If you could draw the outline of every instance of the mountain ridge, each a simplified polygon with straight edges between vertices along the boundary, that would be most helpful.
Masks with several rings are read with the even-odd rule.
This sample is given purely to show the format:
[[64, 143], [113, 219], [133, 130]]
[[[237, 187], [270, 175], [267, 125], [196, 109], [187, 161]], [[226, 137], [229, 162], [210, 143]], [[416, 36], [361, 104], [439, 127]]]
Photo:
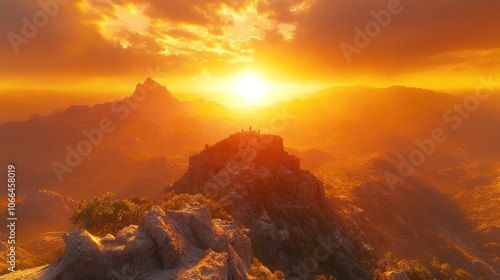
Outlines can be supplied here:
[[[125, 185], [109, 189], [118, 193], [127, 188], [131, 194], [139, 194], [144, 190], [139, 186], [149, 180], [150, 187], [149, 194], [158, 193], [164, 182], [181, 174], [183, 168], [179, 163], [181, 155], [204, 143], [205, 138], [216, 139], [218, 130], [224, 131], [227, 125], [220, 122], [216, 124], [221, 128], [210, 130], [217, 125], [208, 119], [198, 119], [191, 113], [190, 105], [175, 99], [165, 87], [150, 78], [137, 85], [132, 95], [118, 101], [102, 103], [92, 106], [71, 106], [64, 111], [46, 116], [36, 116], [27, 121], [0, 124], [0, 150], [5, 156], [0, 160], [16, 159], [16, 163], [20, 169], [36, 171], [22, 178], [27, 186], [20, 191], [19, 196], [26, 197], [29, 191], [35, 191], [41, 187], [80, 199], [82, 194], [78, 191], [78, 187], [84, 187], [78, 178], [83, 173], [92, 174], [87, 177], [88, 184], [95, 187], [86, 186], [90, 195], [116, 181], [118, 174], [125, 169], [130, 169], [127, 176], [141, 176], [135, 170], [149, 170], [150, 175], [126, 181]], [[84, 156], [75, 155], [81, 157], [80, 164], [73, 166], [67, 164], [69, 154], [77, 152], [78, 146], [87, 141], [89, 133], [97, 137], [89, 154]], [[58, 177], [53, 167], [54, 162], [67, 166], [63, 170], [71, 170]], [[91, 162], [98, 162], [100, 166], [110, 166], [116, 169], [105, 174], [99, 166], [94, 166]], [[106, 122], [110, 133], [101, 131], [102, 122]], [[170, 171], [166, 174], [157, 171], [166, 169]], [[9, 148], [15, 145], [18, 149], [14, 150]], [[40, 158], [34, 162], [32, 158]], [[36, 143], [30, 140], [37, 139]]]

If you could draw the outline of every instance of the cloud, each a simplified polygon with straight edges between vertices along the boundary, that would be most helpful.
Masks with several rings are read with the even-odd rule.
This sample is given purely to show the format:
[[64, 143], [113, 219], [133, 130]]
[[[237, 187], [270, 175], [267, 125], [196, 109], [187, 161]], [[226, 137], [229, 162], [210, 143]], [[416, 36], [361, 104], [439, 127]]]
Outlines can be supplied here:
[[[48, 18], [48, 24], [36, 28], [36, 33], [31, 39], [23, 35], [24, 18], [31, 22], [34, 14], [43, 12], [43, 8], [34, 0], [25, 1], [0, 1], [0, 10], [6, 14], [1, 19], [0, 33], [5, 35], [0, 44], [1, 58], [0, 73], [5, 78], [50, 76], [64, 78], [72, 77], [77, 78], [131, 75], [146, 75], [144, 68], [161, 65], [162, 72], [174, 75], [189, 75], [199, 73], [197, 66], [202, 67], [209, 65], [234, 64], [230, 61], [241, 52], [245, 52], [245, 48], [235, 50], [229, 41], [223, 39], [224, 29], [232, 25], [230, 13], [236, 13], [249, 4], [243, 1], [109, 1], [92, 0], [86, 1], [71, 1], [67, 4], [58, 6], [58, 12]], [[122, 8], [134, 10], [147, 19], [148, 27], [144, 30], [138, 30], [130, 27], [120, 12]], [[14, 34], [23, 37], [23, 42], [16, 41], [15, 49], [6, 34]], [[41, 0], [45, 3], [59, 3], [54, 0]]]
[[[48, 23], [38, 28], [36, 35], [17, 46], [19, 53], [15, 53], [8, 33], [21, 35], [25, 20], [33, 22], [33, 16], [43, 10], [38, 0], [0, 1], [0, 34], [4, 34], [0, 43], [0, 73], [4, 79], [52, 78], [67, 79], [80, 79], [100, 77], [144, 76], [146, 67], [159, 65], [165, 74], [182, 77], [198, 75], [202, 70], [215, 75], [232, 75], [249, 67], [258, 68], [278, 79], [299, 81], [310, 80], [326, 81], [353, 80], [360, 76], [389, 77], [441, 68], [462, 71], [490, 71], [498, 68], [498, 53], [500, 49], [500, 38], [497, 34], [500, 28], [500, 2], [495, 0], [474, 1], [470, 0], [415, 1], [405, 0], [377, 0], [373, 1], [325, 0], [218, 0], [214, 1], [194, 0], [108, 0], [41, 0], [42, 3], [69, 2], [59, 6], [57, 14], [48, 17]], [[379, 12], [398, 1], [402, 12], [392, 15], [389, 23], [358, 52], [352, 54], [350, 64], [339, 46], [344, 42], [354, 46], [355, 26], [363, 30], [368, 23], [374, 20], [373, 12]]]
[[[72, 74], [76, 76], [122, 74], [129, 72], [136, 66], [143, 63], [135, 56], [134, 50], [125, 49], [117, 42], [108, 40], [100, 34], [96, 25], [88, 21], [75, 2], [59, 6], [59, 12], [49, 18], [46, 25], [35, 27], [32, 38], [28, 38], [23, 32], [23, 26], [33, 24], [33, 15], [44, 10], [34, 1], [3, 1], [0, 5], [0, 9], [12, 12], [12, 16], [3, 22], [0, 31], [4, 34], [14, 34], [26, 38], [26, 42], [18, 45], [19, 52], [16, 54], [10, 40], [5, 36], [0, 45], [0, 49], [3, 54], [1, 72], [5, 76], [18, 75], [33, 76], [51, 73], [55, 75], [67, 75]], [[122, 35], [131, 40], [137, 39], [132, 32], [123, 32]], [[142, 61], [147, 61], [153, 59], [143, 52]], [[23, 18], [29, 20], [29, 24], [23, 23]]]
[[277, 22], [284, 23], [295, 23], [299, 19], [300, 15], [306, 11], [312, 6], [315, 1], [313, 0], [266, 0], [262, 1], [257, 1], [256, 6], [256, 11], [268, 18]]
[[[385, 75], [389, 76], [407, 72], [419, 71], [440, 66], [439, 63], [453, 64], [462, 62], [462, 57], [455, 56], [447, 61], [436, 59], [442, 54], [470, 50], [491, 50], [500, 48], [500, 37], [494, 35], [500, 29], [500, 2], [492, 0], [480, 1], [463, 0], [457, 1], [450, 0], [434, 1], [393, 1], [400, 3], [402, 11], [398, 15], [393, 15], [389, 24], [380, 31], [360, 53], [352, 55], [352, 62], [348, 63], [339, 46], [343, 41], [354, 46], [355, 26], [364, 30], [367, 23], [374, 20], [372, 11], [378, 12], [387, 8], [389, 1], [351, 1], [343, 0], [337, 1], [317, 0], [307, 12], [299, 17], [295, 39], [288, 43], [278, 40], [273, 36], [266, 36], [267, 42], [255, 42], [255, 48], [259, 49], [257, 61], [265, 61], [268, 57], [273, 57], [275, 67], [281, 65], [288, 69], [292, 68], [296, 77], [303, 75], [324, 79], [362, 74]], [[312, 70], [307, 72], [299, 70], [304, 68]]]

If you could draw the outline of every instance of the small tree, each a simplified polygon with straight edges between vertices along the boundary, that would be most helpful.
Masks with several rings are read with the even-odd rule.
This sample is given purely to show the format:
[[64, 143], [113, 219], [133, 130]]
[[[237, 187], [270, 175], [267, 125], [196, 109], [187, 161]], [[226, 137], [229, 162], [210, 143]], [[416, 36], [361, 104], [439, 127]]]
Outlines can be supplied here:
[[77, 210], [71, 215], [70, 220], [73, 224], [77, 225], [95, 235], [115, 234], [123, 228], [132, 224], [138, 224], [140, 219], [144, 213], [152, 206], [152, 202], [150, 198], [136, 196], [129, 199], [115, 199], [117, 194], [109, 192], [100, 197], [96, 197], [93, 201], [87, 201], [83, 200], [79, 202]]

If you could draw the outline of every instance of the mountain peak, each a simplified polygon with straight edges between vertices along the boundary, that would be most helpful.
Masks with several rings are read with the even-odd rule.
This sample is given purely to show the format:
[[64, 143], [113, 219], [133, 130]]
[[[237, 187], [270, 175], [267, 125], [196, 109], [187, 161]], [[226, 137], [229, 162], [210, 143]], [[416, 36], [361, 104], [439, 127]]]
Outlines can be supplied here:
[[[209, 145], [205, 146], [205, 150], [200, 153], [200, 156], [210, 156], [216, 154], [222, 155], [221, 159], [234, 160], [239, 163], [251, 163], [255, 164], [264, 163], [263, 161], [255, 162], [255, 160], [261, 158], [262, 160], [266, 159], [269, 161], [277, 161], [281, 160], [285, 161], [288, 159], [295, 161], [294, 170], [300, 170], [300, 163], [299, 159], [293, 156], [289, 155], [284, 151], [283, 140], [280, 136], [269, 134], [260, 134], [260, 131], [243, 131], [231, 135], [227, 138], [217, 143], [211, 147]], [[194, 155], [193, 159], [197, 157]]]
[[[333, 232], [330, 237], [343, 254], [332, 254], [332, 264], [342, 263], [342, 272], [353, 277], [343, 278], [366, 279], [369, 272], [361, 265], [362, 254], [353, 245], [355, 241], [349, 240], [332, 220], [333, 213], [327, 204], [322, 182], [308, 171], [300, 169], [300, 160], [283, 150], [283, 138], [277, 135], [265, 134], [251, 130], [233, 134], [212, 146], [206, 145], [204, 150], [190, 157], [188, 170], [183, 177], [166, 190], [181, 193], [201, 194], [226, 206], [235, 220], [248, 229], [256, 257], [266, 266], [273, 269], [281, 267], [290, 267], [308, 256], [309, 251], [298, 251], [293, 237], [297, 234], [305, 238], [301, 241], [307, 244], [312, 243], [319, 238]], [[334, 265], [324, 265], [326, 269], [335, 270]], [[348, 264], [343, 262], [347, 259], [353, 260]]]
[[[188, 112], [182, 103], [171, 94], [166, 87], [157, 82], [148, 76], [143, 83], [137, 84], [133, 94], [123, 99], [111, 103], [98, 104], [91, 107], [86, 105], [80, 106], [72, 106], [65, 110], [65, 119], [71, 118], [83, 121], [94, 120], [99, 120], [100, 118], [107, 117], [114, 113], [124, 114], [135, 113], [140, 113], [146, 115], [150, 118], [159, 121], [172, 119], [172, 116], [186, 116]], [[112, 113], [109, 109], [110, 104], [112, 108]]]
[[148, 76], [144, 81], [142, 85], [146, 87], [156, 87], [161, 86], [161, 85], [150, 77]]
[[202, 193], [206, 196], [232, 200], [228, 197], [222, 198], [229, 193], [241, 193], [244, 188], [244, 193], [261, 195], [265, 192], [271, 196], [279, 196], [283, 193], [290, 193], [299, 194], [311, 200], [321, 201], [325, 199], [322, 182], [309, 172], [300, 169], [300, 159], [284, 151], [283, 139], [279, 136], [270, 134], [262, 134], [258, 131], [249, 130], [236, 133], [212, 146], [206, 145], [204, 150], [195, 155], [190, 156], [188, 172], [171, 187], [176, 191], [192, 193]]
[[135, 91], [126, 101], [126, 103], [131, 103], [139, 105], [132, 105], [132, 108], [136, 108], [145, 112], [151, 116], [154, 120], [160, 120], [164, 118], [168, 118], [173, 115], [186, 114], [187, 112], [182, 103], [182, 102], [175, 98], [166, 87], [157, 82], [150, 77], [147, 77], [141, 85], [141, 83], [137, 84]]
[[165, 95], [172, 99], [173, 99], [173, 97], [166, 87], [161, 85], [150, 77], [147, 77], [141, 85], [141, 83], [137, 84], [136, 89], [132, 97], [139, 98], [144, 98], [143, 94], [144, 95], [148, 96], [153, 95]]

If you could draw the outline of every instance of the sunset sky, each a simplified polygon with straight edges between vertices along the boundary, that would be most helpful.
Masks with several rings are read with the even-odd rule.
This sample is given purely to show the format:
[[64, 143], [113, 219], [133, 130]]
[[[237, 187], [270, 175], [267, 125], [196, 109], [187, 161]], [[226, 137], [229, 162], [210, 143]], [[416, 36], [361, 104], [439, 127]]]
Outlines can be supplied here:
[[[442, 90], [468, 88], [474, 88], [480, 75], [495, 75], [500, 69], [500, 0], [442, 0], [438, 1], [384, 0], [368, 1], [334, 0], [214, 0], [58, 0], [0, 1], [0, 32], [3, 36], [0, 42], [0, 89], [36, 89], [102, 91], [128, 90], [147, 76], [151, 76], [167, 86], [171, 91], [211, 93], [215, 92], [224, 93], [241, 84], [241, 75], [251, 75], [254, 79], [266, 84], [270, 91], [312, 91], [328, 86], [361, 84], [373, 86], [389, 86], [395, 84]], [[395, 11], [378, 30], [372, 28], [373, 38], [347, 61], [340, 46], [343, 42], [355, 47], [356, 26], [363, 30], [374, 18], [374, 14], [387, 15], [388, 6]], [[35, 34], [22, 34], [26, 20], [39, 25]], [[40, 3], [47, 3], [51, 15], [45, 16]]]

